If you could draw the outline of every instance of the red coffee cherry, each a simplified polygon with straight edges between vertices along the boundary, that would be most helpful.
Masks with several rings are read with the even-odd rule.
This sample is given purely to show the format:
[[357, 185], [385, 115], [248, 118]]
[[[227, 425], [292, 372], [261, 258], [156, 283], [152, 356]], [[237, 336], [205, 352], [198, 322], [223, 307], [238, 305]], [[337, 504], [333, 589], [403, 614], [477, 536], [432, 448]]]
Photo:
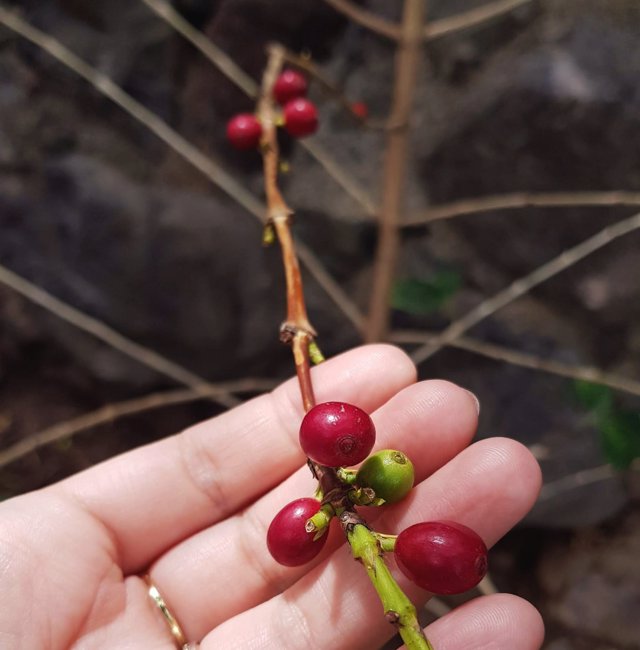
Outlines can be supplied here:
[[351, 105], [351, 109], [354, 114], [359, 118], [363, 120], [367, 119], [369, 112], [368, 107], [366, 103], [359, 101], [361, 102], [355, 102]]
[[339, 467], [357, 464], [366, 458], [374, 445], [376, 436], [374, 424], [368, 414], [356, 406], [342, 402], [327, 402], [315, 406], [305, 415], [300, 428], [300, 445], [307, 456], [319, 464], [330, 467]]
[[418, 523], [401, 532], [396, 541], [395, 554], [398, 566], [411, 581], [432, 593], [444, 595], [461, 593], [470, 589], [477, 585], [487, 572], [487, 548], [480, 536], [471, 529], [458, 523], [446, 521]]
[[255, 115], [248, 113], [243, 113], [235, 116], [228, 122], [226, 131], [227, 137], [231, 144], [236, 148], [242, 150], [247, 150], [257, 148], [259, 144], [262, 133], [262, 127]]
[[316, 107], [312, 102], [304, 98], [297, 98], [287, 103], [284, 107], [283, 113], [284, 117], [284, 127], [291, 136], [296, 137], [302, 137], [310, 135], [316, 131], [318, 126], [318, 116]]
[[270, 553], [277, 562], [285, 566], [291, 567], [303, 565], [310, 561], [320, 553], [326, 541], [326, 533], [314, 542], [314, 533], [308, 533], [305, 529], [306, 521], [320, 510], [320, 503], [312, 498], [300, 498], [290, 503], [280, 510], [271, 523], [267, 533], [267, 545]]
[[273, 88], [273, 94], [275, 99], [279, 104], [283, 105], [292, 100], [306, 95], [308, 87], [306, 79], [302, 74], [295, 70], [287, 69], [282, 72], [278, 77]]

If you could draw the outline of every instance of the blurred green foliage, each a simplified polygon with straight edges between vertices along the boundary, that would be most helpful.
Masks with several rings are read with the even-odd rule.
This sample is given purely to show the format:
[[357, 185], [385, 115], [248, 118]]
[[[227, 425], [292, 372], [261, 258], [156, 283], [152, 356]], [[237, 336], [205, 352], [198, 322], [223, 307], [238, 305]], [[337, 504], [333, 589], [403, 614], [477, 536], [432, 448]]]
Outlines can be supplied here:
[[462, 277], [457, 271], [450, 269], [442, 269], [433, 273], [431, 277], [425, 280], [410, 278], [397, 281], [394, 285], [392, 293], [391, 305], [395, 309], [412, 314], [420, 315], [435, 312], [442, 308], [451, 297], [458, 291], [462, 284]]
[[616, 404], [612, 390], [608, 387], [585, 381], [574, 381], [574, 391], [580, 404], [592, 413], [600, 435], [603, 451], [608, 462], [618, 469], [627, 469], [635, 459], [640, 458], [640, 412], [636, 411], [623, 410]]

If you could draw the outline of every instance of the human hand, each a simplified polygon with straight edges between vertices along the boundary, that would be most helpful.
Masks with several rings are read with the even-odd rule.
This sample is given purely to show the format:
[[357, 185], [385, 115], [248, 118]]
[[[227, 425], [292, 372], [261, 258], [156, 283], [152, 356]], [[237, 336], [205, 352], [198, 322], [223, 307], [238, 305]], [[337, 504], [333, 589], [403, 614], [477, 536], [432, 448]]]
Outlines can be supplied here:
[[[200, 649], [370, 649], [378, 647], [395, 632], [383, 617], [381, 605], [361, 566], [352, 559], [338, 526], [333, 529], [321, 555], [307, 566], [292, 569], [277, 565], [266, 550], [266, 529], [279, 508], [296, 497], [313, 495], [314, 483], [296, 439], [303, 412], [295, 379], [273, 391], [175, 436], [112, 459], [53, 486], [0, 503], [0, 647], [4, 650], [111, 649], [167, 649], [176, 645], [141, 575], [148, 573], [190, 641], [201, 640]], [[391, 447], [403, 450], [414, 462], [417, 483], [409, 498], [396, 505], [367, 510], [367, 519], [381, 532], [397, 533], [411, 524], [434, 519], [452, 519], [474, 528], [490, 546], [522, 518], [536, 500], [541, 474], [531, 454], [521, 444], [505, 438], [486, 439], [467, 447], [477, 426], [477, 402], [470, 393], [445, 381], [415, 382], [415, 367], [402, 352], [385, 344], [355, 349], [312, 369], [317, 401], [345, 400], [371, 412], [378, 432], [377, 448]], [[537, 650], [542, 643], [543, 625], [534, 607], [514, 596], [499, 594], [473, 600], [430, 625], [426, 633], [436, 650]], [[419, 606], [429, 596], [396, 573], [405, 593]]]

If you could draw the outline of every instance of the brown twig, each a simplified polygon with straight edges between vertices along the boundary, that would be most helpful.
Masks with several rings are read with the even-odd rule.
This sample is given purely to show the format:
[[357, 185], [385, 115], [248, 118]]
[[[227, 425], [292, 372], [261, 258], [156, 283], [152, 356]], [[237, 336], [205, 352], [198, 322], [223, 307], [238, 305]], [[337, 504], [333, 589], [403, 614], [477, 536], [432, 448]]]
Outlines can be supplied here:
[[[278, 150], [273, 99], [273, 87], [284, 60], [283, 47], [272, 45], [269, 49], [269, 56], [257, 110], [263, 128], [261, 144], [264, 166], [265, 190], [268, 208], [267, 228], [274, 228], [282, 250], [287, 290], [287, 317], [281, 328], [281, 339], [291, 345], [304, 409], [308, 411], [316, 405], [310, 371], [310, 346], [314, 341], [316, 334], [308, 319], [305, 305], [302, 281], [290, 229], [291, 210], [284, 201], [278, 185]], [[348, 498], [351, 486], [340, 479], [336, 468], [326, 467], [308, 458], [308, 464], [324, 497], [323, 503], [336, 513], [355, 558], [361, 560], [385, 608], [385, 613], [396, 625], [408, 648], [415, 650], [432, 650], [419, 625], [415, 609], [395, 582], [384, 561], [379, 542]]]
[[[208, 60], [248, 96], [255, 99], [259, 94], [259, 85], [240, 68], [229, 56], [202, 33], [185, 20], [166, 0], [141, 0], [171, 27], [187, 40]], [[373, 214], [375, 209], [373, 202], [366, 191], [355, 180], [317, 141], [307, 140], [299, 143], [315, 159], [331, 178], [357, 203], [363, 208], [369, 216]]]
[[[567, 378], [586, 381], [607, 386], [613, 389], [640, 396], [640, 381], [635, 380], [604, 371], [596, 367], [564, 363], [515, 350], [468, 337], [461, 337], [447, 344], [447, 345], [502, 362]], [[391, 333], [390, 340], [398, 344], [427, 343], [437, 338], [438, 334], [415, 331], [396, 331]]]
[[484, 23], [532, 2], [532, 0], [498, 0], [472, 10], [446, 18], [435, 21], [426, 26], [424, 30], [424, 37], [428, 40], [432, 40], [457, 32], [479, 26]]
[[299, 241], [295, 243], [298, 257], [310, 274], [352, 324], [358, 332], [362, 332], [364, 328], [365, 317], [360, 311], [354, 302], [337, 284], [335, 279], [329, 274], [317, 257], [312, 252], [310, 248]]
[[371, 297], [365, 338], [369, 342], [385, 339], [388, 331], [389, 311], [389, 299], [399, 246], [399, 229], [405, 192], [409, 144], [409, 123], [415, 91], [418, 68], [423, 45], [422, 32], [426, 11], [425, 0], [405, 0], [401, 35], [396, 53], [395, 66], [395, 77], [390, 122], [404, 127], [390, 130], [387, 135], [383, 175], [382, 203], [379, 218], [379, 240], [374, 265]]
[[409, 217], [402, 222], [402, 227], [412, 227], [429, 224], [434, 221], [483, 212], [536, 207], [558, 208], [567, 207], [590, 207], [636, 205], [640, 205], [640, 193], [624, 191], [588, 191], [584, 192], [556, 192], [536, 193], [524, 192], [500, 195], [464, 199], [441, 205], [432, 206], [419, 213]]
[[640, 213], [609, 226], [575, 246], [565, 251], [555, 258], [515, 281], [506, 288], [484, 301], [466, 314], [453, 322], [432, 341], [414, 351], [411, 356], [415, 363], [421, 363], [445, 346], [456, 340], [466, 332], [489, 316], [528, 292], [535, 287], [573, 265], [616, 239], [640, 228]]
[[[543, 503], [552, 499], [566, 492], [588, 485], [624, 475], [622, 471], [615, 469], [611, 464], [604, 464], [596, 467], [583, 469], [573, 473], [548, 482], [543, 485], [538, 499], [537, 504]], [[640, 471], [640, 459], [634, 459], [628, 471], [635, 472]]]
[[[124, 111], [151, 131], [179, 155], [242, 206], [251, 214], [262, 222], [266, 211], [265, 205], [249, 192], [210, 157], [206, 156], [157, 116], [139, 103], [103, 74], [79, 58], [54, 38], [30, 25], [16, 14], [0, 7], [0, 23], [44, 50], [61, 63], [81, 76], [99, 92], [121, 107]], [[362, 317], [358, 317], [358, 310], [340, 286], [326, 271], [310, 250], [306, 249], [301, 257], [313, 277], [335, 303], [358, 328]]]
[[379, 35], [392, 40], [399, 40], [402, 36], [402, 31], [399, 26], [346, 0], [325, 0], [325, 2], [357, 24], [362, 26]]
[[[314, 341], [315, 332], [308, 322], [300, 276], [290, 231], [290, 210], [284, 201], [277, 186], [278, 152], [274, 121], [272, 92], [274, 82], [283, 62], [282, 49], [272, 45], [263, 83], [262, 94], [257, 108], [263, 125], [262, 149], [264, 161], [266, 194], [268, 198], [269, 214], [268, 225], [273, 224], [282, 249], [287, 285], [287, 318], [282, 328], [283, 340], [291, 343], [304, 407], [308, 412], [315, 404], [310, 373], [309, 345]], [[374, 587], [377, 591], [389, 620], [395, 623], [408, 648], [415, 650], [433, 650], [419, 625], [415, 608], [395, 582], [384, 561], [383, 554], [377, 539], [349, 501], [348, 496], [351, 486], [341, 480], [335, 468], [322, 466], [308, 458], [309, 467], [319, 483], [319, 488], [324, 496], [324, 502], [330, 505], [337, 515], [355, 558], [361, 560]]]
[[259, 91], [259, 87], [255, 80], [245, 72], [223, 50], [218, 47], [200, 31], [196, 29], [169, 3], [164, 0], [141, 0], [151, 10], [184, 38], [189, 41], [228, 78], [234, 82], [245, 94], [252, 98], [257, 98]]
[[581, 470], [547, 483], [542, 486], [537, 504], [554, 498], [560, 494], [582, 487], [586, 485], [606, 480], [615, 477], [619, 473], [609, 464], [604, 464], [599, 466]]
[[210, 384], [197, 391], [190, 389], [182, 389], [151, 394], [146, 396], [107, 405], [91, 412], [57, 424], [35, 433], [0, 451], [0, 468], [18, 460], [28, 454], [54, 442], [63, 440], [126, 416], [136, 415], [146, 411], [208, 398], [216, 399], [216, 395], [271, 390], [276, 384], [274, 380], [254, 379], [248, 378], [234, 381]]
[[201, 152], [173, 129], [154, 113], [145, 107], [123, 90], [108, 77], [85, 62], [54, 38], [29, 24], [15, 13], [0, 6], [0, 23], [44, 50], [54, 58], [83, 78], [99, 92], [108, 98], [139, 122], [143, 124], [170, 147], [252, 214], [262, 220], [264, 210], [259, 200], [253, 196], [234, 178], [212, 159]]
[[257, 109], [262, 126], [262, 134], [261, 147], [263, 160], [265, 191], [267, 199], [267, 227], [274, 227], [281, 248], [286, 282], [287, 308], [287, 317], [281, 328], [281, 337], [284, 342], [291, 344], [305, 411], [311, 409], [315, 404], [310, 375], [309, 346], [316, 334], [308, 319], [304, 297], [302, 279], [290, 227], [291, 210], [286, 203], [280, 191], [278, 183], [279, 163], [279, 153], [277, 137], [277, 116], [272, 95], [273, 87], [284, 62], [284, 51], [282, 47], [272, 44], [269, 48], [269, 56], [263, 79], [262, 89]]
[[116, 350], [180, 384], [188, 386], [197, 392], [209, 397], [214, 396], [218, 402], [230, 408], [238, 404], [238, 400], [224, 391], [218, 389], [206, 380], [156, 352], [129, 339], [100, 321], [85, 314], [48, 293], [0, 264], [0, 283], [10, 288], [41, 307], [65, 321], [97, 338]]

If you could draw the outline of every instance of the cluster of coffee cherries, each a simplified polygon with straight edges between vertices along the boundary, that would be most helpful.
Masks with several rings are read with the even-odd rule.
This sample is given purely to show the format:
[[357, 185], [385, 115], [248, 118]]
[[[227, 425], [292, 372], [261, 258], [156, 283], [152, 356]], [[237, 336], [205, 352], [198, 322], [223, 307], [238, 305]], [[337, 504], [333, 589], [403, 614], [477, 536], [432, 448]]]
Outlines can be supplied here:
[[[357, 406], [342, 402], [327, 402], [315, 406], [305, 415], [300, 428], [300, 445], [310, 460], [325, 467], [336, 468], [337, 474], [344, 483], [347, 495], [354, 495], [354, 503], [362, 504], [362, 495], [365, 490], [372, 505], [395, 503], [407, 496], [414, 484], [414, 466], [404, 453], [396, 450], [381, 450], [369, 456], [376, 439], [375, 427], [369, 415]], [[451, 521], [435, 521], [415, 524], [402, 531], [395, 539], [394, 552], [399, 569], [417, 585], [435, 594], [461, 593], [477, 585], [487, 572], [487, 548], [479, 535], [466, 526]], [[320, 553], [327, 539], [326, 528], [319, 535], [315, 526], [309, 524], [324, 506], [317, 498], [300, 498], [286, 505], [274, 518], [267, 532], [267, 547], [276, 561], [286, 566], [300, 566], [310, 561]], [[357, 470], [349, 468], [362, 462]]]
[[[290, 69], [286, 69], [278, 76], [273, 87], [273, 96], [276, 102], [282, 106], [282, 125], [291, 136], [299, 138], [313, 134], [318, 128], [318, 113], [315, 104], [306, 98], [308, 87], [306, 79], [300, 72]], [[257, 116], [251, 113], [242, 113], [234, 116], [228, 123], [226, 132], [228, 140], [236, 148], [242, 150], [254, 149], [258, 147], [262, 136], [262, 126]]]

